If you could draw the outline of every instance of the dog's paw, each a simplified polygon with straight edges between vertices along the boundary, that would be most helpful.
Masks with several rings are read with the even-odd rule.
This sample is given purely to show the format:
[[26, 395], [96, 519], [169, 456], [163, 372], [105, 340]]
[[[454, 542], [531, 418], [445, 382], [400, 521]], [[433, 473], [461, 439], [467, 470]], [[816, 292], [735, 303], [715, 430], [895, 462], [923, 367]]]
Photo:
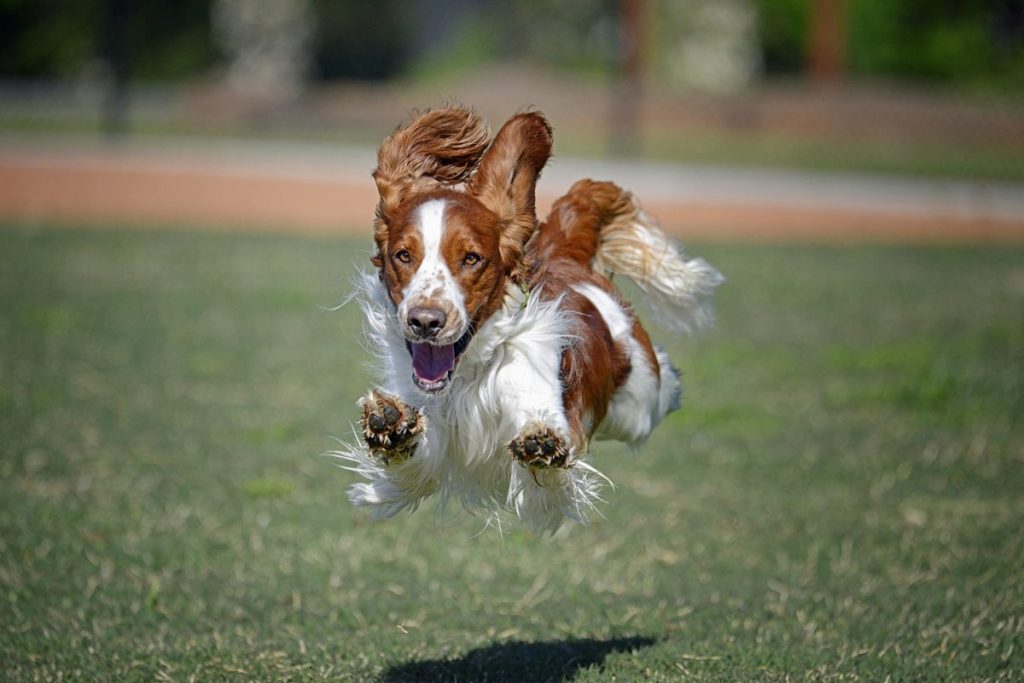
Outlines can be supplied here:
[[386, 466], [403, 461], [414, 454], [416, 443], [416, 437], [424, 430], [424, 418], [416, 408], [407, 405], [400, 400], [374, 391], [360, 401], [363, 411], [363, 415], [360, 421], [364, 440], [374, 457]]
[[564, 440], [552, 430], [542, 425], [536, 425], [523, 430], [520, 435], [509, 443], [508, 449], [513, 458], [522, 465], [532, 468], [545, 469], [567, 468], [571, 466], [570, 457], [571, 450]]

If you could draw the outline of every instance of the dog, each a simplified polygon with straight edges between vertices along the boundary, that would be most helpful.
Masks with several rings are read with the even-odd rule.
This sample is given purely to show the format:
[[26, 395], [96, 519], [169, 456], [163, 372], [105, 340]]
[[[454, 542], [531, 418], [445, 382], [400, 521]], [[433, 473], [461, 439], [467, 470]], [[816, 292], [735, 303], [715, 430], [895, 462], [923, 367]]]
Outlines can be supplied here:
[[582, 179], [554, 204], [545, 223], [537, 222], [534, 187], [552, 151], [552, 128], [540, 112], [523, 112], [509, 119], [492, 140], [482, 119], [469, 109], [457, 106], [428, 111], [395, 132], [380, 146], [374, 178], [379, 195], [373, 233], [376, 250], [359, 283], [368, 346], [377, 359], [381, 383], [360, 400], [359, 442], [336, 453], [367, 481], [351, 485], [348, 498], [357, 506], [370, 506], [383, 518], [411, 509], [436, 492], [442, 500], [457, 499], [471, 512], [510, 512], [536, 532], [555, 532], [567, 518], [586, 523], [606, 478], [585, 461], [591, 439], [612, 439], [641, 444], [667, 413], [680, 407], [681, 385], [677, 369], [651, 339], [610, 279], [617, 272], [640, 286], [660, 321], [672, 330], [688, 330], [710, 321], [709, 297], [724, 278], [703, 259], [685, 259], [630, 193], [611, 183]]

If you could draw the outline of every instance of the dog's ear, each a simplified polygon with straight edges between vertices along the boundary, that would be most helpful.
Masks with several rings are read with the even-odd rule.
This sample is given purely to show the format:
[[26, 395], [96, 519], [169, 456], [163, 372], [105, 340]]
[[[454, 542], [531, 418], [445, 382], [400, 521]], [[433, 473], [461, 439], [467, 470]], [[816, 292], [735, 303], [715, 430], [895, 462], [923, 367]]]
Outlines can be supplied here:
[[404, 199], [414, 193], [465, 182], [479, 161], [488, 144], [489, 132], [485, 123], [476, 113], [461, 107], [447, 107], [422, 114], [408, 125], [397, 129], [378, 149], [378, 164], [373, 174], [379, 193], [374, 232], [378, 253], [372, 260], [379, 268], [382, 264], [382, 253], [386, 246], [389, 216]]
[[552, 147], [552, 128], [540, 113], [532, 112], [516, 115], [502, 127], [484, 156], [476, 173], [470, 181], [468, 191], [499, 217], [501, 230], [499, 246], [503, 262], [512, 274], [516, 277], [525, 245], [537, 226], [535, 207], [535, 187], [541, 171], [550, 156]]

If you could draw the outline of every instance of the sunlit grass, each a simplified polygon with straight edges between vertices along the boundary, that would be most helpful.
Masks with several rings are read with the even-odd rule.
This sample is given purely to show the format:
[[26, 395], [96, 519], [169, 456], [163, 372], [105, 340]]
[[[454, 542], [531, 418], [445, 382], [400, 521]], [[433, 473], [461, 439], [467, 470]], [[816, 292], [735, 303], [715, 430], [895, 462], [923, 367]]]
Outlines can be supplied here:
[[616, 482], [599, 521], [554, 540], [539, 539], [511, 525], [502, 535], [455, 511], [426, 509], [380, 524], [369, 523], [343, 496], [353, 477], [320, 455], [349, 433], [356, 399], [369, 381], [355, 307], [328, 312], [348, 291], [353, 262], [366, 262], [369, 241], [163, 232], [70, 231], [8, 224], [0, 233], [0, 596], [0, 673], [12, 679], [151, 680], [157, 679], [510, 680], [679, 680], [883, 679], [1012, 680], [1024, 674], [1024, 432], [1024, 251], [1001, 249], [691, 247], [725, 272], [716, 330], [689, 340], [654, 330], [681, 364], [689, 388], [683, 412], [671, 416], [640, 454], [598, 443], [594, 463]]

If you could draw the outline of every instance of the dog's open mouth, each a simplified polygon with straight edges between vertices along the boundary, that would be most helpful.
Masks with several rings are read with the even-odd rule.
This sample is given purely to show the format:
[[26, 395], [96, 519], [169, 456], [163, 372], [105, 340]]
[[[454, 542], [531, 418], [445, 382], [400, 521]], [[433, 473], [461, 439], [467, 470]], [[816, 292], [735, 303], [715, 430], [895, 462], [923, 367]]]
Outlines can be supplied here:
[[447, 386], [460, 356], [467, 346], [472, 336], [472, 330], [468, 330], [455, 344], [441, 345], [426, 343], [405, 342], [412, 358], [413, 378], [416, 385], [423, 391], [427, 393], [437, 393]]

